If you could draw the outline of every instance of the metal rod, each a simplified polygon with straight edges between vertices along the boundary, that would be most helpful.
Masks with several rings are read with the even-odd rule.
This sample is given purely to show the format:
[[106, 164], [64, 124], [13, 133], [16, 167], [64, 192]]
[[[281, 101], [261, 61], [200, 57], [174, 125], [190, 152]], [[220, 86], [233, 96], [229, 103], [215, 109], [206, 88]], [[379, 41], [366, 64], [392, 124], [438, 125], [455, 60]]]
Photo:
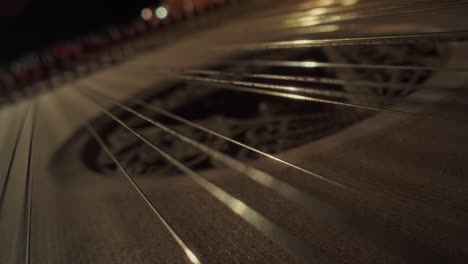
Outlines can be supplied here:
[[81, 88], [80, 91], [87, 98], [93, 102], [108, 116], [141, 140], [147, 145], [160, 154], [174, 166], [183, 172], [213, 196], [246, 221], [267, 235], [290, 252], [295, 257], [306, 263], [311, 259], [317, 258], [311, 253], [311, 249], [305, 246], [294, 237], [282, 229], [262, 215], [244, 203], [207, 180], [191, 169], [180, 162], [163, 150], [132, 129], [121, 120], [107, 110], [91, 96], [86, 94]]
[[19, 144], [20, 136], [23, 130], [25, 123], [27, 113], [24, 113], [21, 118], [20, 125], [18, 131], [16, 135], [15, 141], [12, 153], [9, 161], [8, 166], [2, 187], [0, 194], [0, 207], [1, 209], [3, 203], [4, 195], [8, 186], [9, 179], [11, 172], [16, 153]]
[[[288, 162], [269, 154], [255, 148], [242, 143], [219, 133], [203, 126], [197, 124], [186, 119], [182, 117], [172, 113], [157, 106], [147, 104], [142, 101], [134, 99], [130, 99], [130, 101], [146, 108], [146, 109], [150, 109], [156, 112], [190, 126], [198, 129], [223, 139], [237, 145], [257, 153], [268, 158], [293, 168], [320, 180], [328, 182], [331, 180], [323, 176], [299, 166]], [[115, 99], [108, 95], [94, 89], [93, 88], [93, 92], [98, 93], [109, 98], [112, 98], [115, 102]], [[332, 180], [331, 184], [336, 185], [337, 183]], [[337, 186], [343, 186], [341, 183]]]
[[424, 43], [430, 41], [434, 42], [453, 41], [466, 41], [468, 38], [468, 31], [450, 31], [446, 32], [438, 32], [428, 33], [408, 34], [364, 37], [342, 38], [320, 39], [305, 39], [286, 41], [278, 41], [257, 43], [234, 45], [230, 45], [221, 47], [227, 49], [250, 50], [261, 50], [284, 49], [309, 48], [320, 47], [358, 45], [374, 45], [393, 44]]
[[154, 205], [148, 198], [137, 184], [123, 167], [92, 126], [87, 122], [86, 127], [91, 134], [110, 157], [117, 166], [134, 189], [145, 202], [151, 210], [158, 218], [176, 241], [182, 249], [192, 263], [197, 264], [201, 263], [193, 252], [189, 248], [186, 244], [178, 235], [172, 228], [169, 224], [159, 212]]
[[32, 120], [31, 135], [29, 143], [28, 157], [27, 164], [27, 170], [26, 193], [26, 197], [25, 199], [27, 211], [26, 217], [26, 246], [25, 263], [29, 264], [31, 260], [31, 241], [32, 219], [33, 192], [33, 180], [32, 159], [33, 145], [35, 132], [35, 128], [37, 115], [37, 101], [35, 101], [32, 110], [33, 114]]
[[394, 65], [365, 64], [336, 63], [330, 62], [310, 61], [285, 61], [263, 60], [229, 60], [226, 62], [233, 63], [238, 63], [250, 65], [267, 66], [281, 67], [304, 68], [354, 68], [377, 69], [404, 70], [436, 71], [468, 72], [468, 68], [464, 67], [445, 67], [423, 66], [416, 66]]
[[[175, 78], [216, 84], [224, 84], [221, 86], [209, 86], [218, 89], [225, 89], [237, 91], [261, 94], [298, 100], [320, 103], [335, 105], [375, 111], [390, 114], [430, 119], [436, 119], [452, 121], [460, 121], [464, 122], [466, 120], [459, 120], [451, 118], [431, 116], [395, 110], [386, 109], [349, 103], [342, 102], [308, 96], [289, 93], [272, 91], [263, 89], [259, 89], [255, 83], [251, 84], [245, 83], [238, 83], [231, 81], [185, 75], [176, 74], [172, 74]], [[270, 89], [287, 90], [291, 91], [295, 87], [287, 87], [284, 89], [277, 85], [262, 84], [261, 86]]]

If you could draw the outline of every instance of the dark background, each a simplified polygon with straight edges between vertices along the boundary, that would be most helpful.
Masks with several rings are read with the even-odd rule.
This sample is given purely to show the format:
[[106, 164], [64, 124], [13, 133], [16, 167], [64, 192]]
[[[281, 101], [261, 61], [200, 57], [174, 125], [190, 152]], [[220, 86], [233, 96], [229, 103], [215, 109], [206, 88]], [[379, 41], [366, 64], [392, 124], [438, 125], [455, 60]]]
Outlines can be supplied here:
[[141, 9], [146, 6], [156, 6], [159, 0], [133, 0], [121, 1], [99, 0], [64, 1], [52, 0], [0, 0], [0, 38], [1, 40], [0, 63], [11, 60], [26, 53], [48, 47], [52, 43], [63, 40], [73, 39], [80, 35], [96, 31], [109, 25], [120, 25], [139, 17]]

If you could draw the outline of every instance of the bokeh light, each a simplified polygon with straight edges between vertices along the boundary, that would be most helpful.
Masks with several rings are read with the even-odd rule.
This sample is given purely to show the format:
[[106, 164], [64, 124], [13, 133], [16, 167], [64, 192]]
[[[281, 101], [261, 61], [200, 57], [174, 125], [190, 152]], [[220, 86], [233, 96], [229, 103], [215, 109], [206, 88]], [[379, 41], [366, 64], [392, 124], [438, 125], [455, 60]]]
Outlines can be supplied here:
[[141, 11], [141, 15], [142, 19], [147, 21], [151, 19], [152, 17], [152, 13], [151, 9], [147, 8], [145, 8]]
[[161, 6], [157, 8], [155, 12], [156, 16], [160, 19], [165, 19], [168, 15], [168, 11], [166, 7], [162, 6]]

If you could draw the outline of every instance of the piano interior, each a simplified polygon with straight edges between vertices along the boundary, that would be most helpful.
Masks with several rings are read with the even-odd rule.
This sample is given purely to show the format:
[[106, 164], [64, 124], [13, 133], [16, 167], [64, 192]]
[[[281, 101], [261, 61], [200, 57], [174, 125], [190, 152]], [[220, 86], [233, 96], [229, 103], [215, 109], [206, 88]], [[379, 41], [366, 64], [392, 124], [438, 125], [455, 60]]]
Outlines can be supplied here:
[[468, 1], [394, 0], [308, 0], [286, 1], [256, 0], [170, 0], [149, 4], [127, 24], [93, 32], [45, 52], [16, 60], [0, 76], [0, 263], [241, 263], [468, 263], [468, 89], [468, 34], [467, 21]]

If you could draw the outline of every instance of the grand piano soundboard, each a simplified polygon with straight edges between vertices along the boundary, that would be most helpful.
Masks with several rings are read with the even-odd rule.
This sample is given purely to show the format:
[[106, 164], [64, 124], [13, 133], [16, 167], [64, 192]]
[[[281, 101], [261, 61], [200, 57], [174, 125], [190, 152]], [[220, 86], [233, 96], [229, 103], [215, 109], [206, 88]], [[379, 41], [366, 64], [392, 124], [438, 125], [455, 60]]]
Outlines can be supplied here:
[[[185, 14], [179, 3], [169, 2], [169, 23], [138, 38], [112, 46], [90, 60], [75, 63], [52, 78], [27, 85], [0, 108], [0, 263], [135, 263], [466, 263], [468, 259], [468, 126], [467, 1], [369, 1], [365, 0], [267, 1], [235, 1], [212, 9], [193, 2], [194, 18]], [[146, 28], [156, 21], [144, 21]]]

